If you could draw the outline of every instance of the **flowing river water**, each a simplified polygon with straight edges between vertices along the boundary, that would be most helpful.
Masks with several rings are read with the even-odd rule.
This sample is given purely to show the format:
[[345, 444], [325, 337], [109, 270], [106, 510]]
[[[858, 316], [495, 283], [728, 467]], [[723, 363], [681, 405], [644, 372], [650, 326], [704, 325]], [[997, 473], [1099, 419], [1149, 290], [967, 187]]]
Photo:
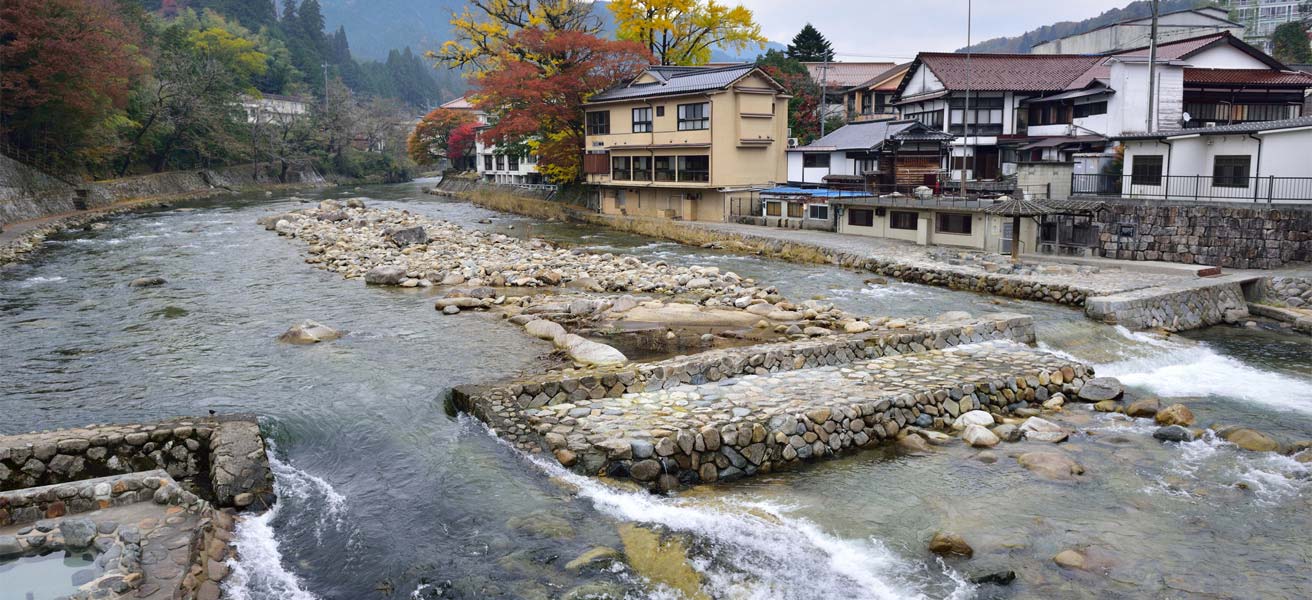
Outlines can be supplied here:
[[[1060, 419], [1082, 431], [1062, 447], [1088, 469], [1077, 484], [1040, 481], [1016, 465], [1009, 444], [984, 454], [955, 443], [924, 457], [896, 457], [878, 450], [666, 498], [606, 486], [520, 454], [488, 435], [476, 421], [444, 411], [445, 392], [455, 385], [505, 378], [540, 368], [551, 347], [488, 315], [442, 316], [432, 309], [431, 291], [370, 288], [303, 264], [302, 247], [254, 225], [266, 211], [298, 208], [298, 198], [282, 194], [239, 196], [116, 217], [105, 230], [59, 235], [32, 262], [0, 271], [0, 433], [221, 412], [251, 412], [264, 417], [281, 498], [275, 510], [243, 523], [237, 539], [242, 556], [226, 593], [240, 600], [392, 598], [581, 598], [610, 590], [634, 598], [676, 598], [679, 592], [641, 577], [636, 566], [573, 574], [562, 565], [594, 546], [624, 547], [620, 532], [635, 524], [675, 535], [710, 598], [1304, 598], [1312, 587], [1312, 475], [1308, 466], [1279, 455], [1246, 453], [1215, 439], [1168, 445], [1153, 440], [1151, 423], [1074, 408]], [[1203, 423], [1241, 424], [1290, 440], [1312, 439], [1312, 339], [1267, 328], [1217, 327], [1168, 339], [1089, 322], [1077, 310], [903, 283], [867, 284], [868, 273], [727, 254], [593, 228], [509, 216], [421, 194], [417, 183], [303, 193], [304, 198], [363, 196], [374, 206], [402, 207], [462, 224], [675, 263], [716, 265], [777, 286], [792, 299], [822, 298], [856, 314], [897, 316], [1005, 310], [1035, 315], [1041, 347], [1078, 358], [1130, 385], [1134, 393], [1187, 402]], [[273, 337], [304, 317], [350, 332], [342, 341], [309, 347], [281, 345]], [[974, 559], [942, 562], [925, 551], [927, 538], [940, 529], [962, 534], [976, 550]], [[1051, 557], [1071, 547], [1089, 556], [1087, 571], [1062, 570]], [[971, 585], [970, 576], [1008, 570], [1018, 574], [1011, 586]], [[165, 277], [166, 286], [136, 290], [125, 283], [146, 274]]]

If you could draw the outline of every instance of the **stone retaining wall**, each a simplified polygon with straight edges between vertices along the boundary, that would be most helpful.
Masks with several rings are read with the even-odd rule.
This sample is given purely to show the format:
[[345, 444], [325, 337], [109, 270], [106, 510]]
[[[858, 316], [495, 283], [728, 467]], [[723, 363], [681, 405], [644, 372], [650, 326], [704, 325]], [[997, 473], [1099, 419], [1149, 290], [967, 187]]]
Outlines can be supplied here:
[[499, 421], [498, 415], [487, 412], [488, 400], [508, 401], [524, 409], [586, 399], [597, 399], [668, 388], [687, 383], [699, 384], [747, 374], [762, 374], [827, 365], [847, 364], [860, 359], [899, 355], [957, 346], [963, 344], [1003, 339], [1032, 344], [1035, 339], [1033, 319], [1026, 315], [996, 313], [965, 324], [928, 324], [917, 329], [873, 331], [869, 333], [714, 350], [690, 356], [682, 356], [653, 363], [639, 363], [611, 369], [566, 370], [507, 384], [476, 385], [456, 387], [454, 397], [457, 407], [489, 422]]
[[117, 506], [152, 501], [163, 505], [180, 506], [189, 511], [198, 511], [208, 506], [207, 502], [180, 487], [168, 473], [162, 470], [152, 470], [0, 492], [0, 527], [28, 523]]
[[1183, 331], [1236, 320], [1248, 316], [1247, 304], [1240, 282], [1231, 281], [1209, 286], [1197, 286], [1166, 292], [1159, 288], [1091, 298], [1085, 304], [1086, 316], [1110, 324], [1118, 324], [1131, 329], [1165, 329], [1171, 331]]
[[1312, 308], [1312, 277], [1274, 277], [1265, 281], [1265, 288], [1262, 293], [1266, 298], [1277, 302], [1291, 308]]
[[221, 586], [230, 573], [228, 560], [238, 558], [232, 543], [235, 533], [236, 517], [222, 510], [210, 508], [195, 530], [190, 547], [190, 560], [188, 570], [181, 583], [175, 597], [179, 600], [215, 600], [222, 597]]
[[107, 425], [0, 437], [0, 491], [58, 484], [117, 474], [162, 469], [175, 479], [186, 481], [196, 490], [213, 490], [214, 499], [219, 506], [248, 506], [259, 501], [268, 506], [274, 501], [272, 473], [269, 469], [257, 423], [253, 417], [235, 416], [203, 419], [180, 419], [152, 424], [126, 425]]
[[[1312, 262], [1312, 207], [1217, 203], [1193, 204], [1152, 201], [1108, 200], [1095, 221], [1102, 229], [1098, 252], [1105, 257], [1129, 260], [1155, 260], [1236, 268], [1275, 268], [1293, 262]], [[1120, 237], [1122, 226], [1133, 226], [1133, 236]]]

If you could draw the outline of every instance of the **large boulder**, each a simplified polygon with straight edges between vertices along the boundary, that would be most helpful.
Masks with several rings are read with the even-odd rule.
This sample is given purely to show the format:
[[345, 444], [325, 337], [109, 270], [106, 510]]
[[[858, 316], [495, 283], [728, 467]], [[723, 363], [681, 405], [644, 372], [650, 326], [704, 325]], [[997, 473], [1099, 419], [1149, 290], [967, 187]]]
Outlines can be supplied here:
[[1280, 447], [1279, 442], [1265, 434], [1249, 428], [1234, 428], [1221, 431], [1220, 436], [1227, 441], [1249, 451], [1262, 452], [1278, 451]]
[[1079, 399], [1086, 402], [1096, 403], [1102, 401], [1119, 399], [1123, 395], [1124, 389], [1120, 381], [1111, 377], [1098, 377], [1085, 382], [1078, 394]]
[[546, 319], [536, 319], [528, 322], [524, 325], [526, 332], [534, 337], [545, 340], [554, 341], [565, 336], [567, 332], [561, 325]]
[[342, 333], [339, 331], [311, 320], [304, 320], [290, 328], [278, 337], [278, 341], [300, 345], [305, 345], [334, 340], [342, 337]]
[[163, 285], [168, 282], [164, 278], [156, 276], [150, 276], [146, 277], [142, 277], [132, 280], [129, 284], [130, 287], [153, 287]]
[[1125, 414], [1132, 417], [1141, 418], [1154, 418], [1160, 409], [1160, 401], [1156, 398], [1151, 397], [1138, 400], [1131, 403], [1125, 408]]
[[1060, 426], [1050, 421], [1037, 417], [1029, 417], [1018, 429], [1026, 439], [1043, 442], [1050, 442], [1055, 443], [1065, 441], [1068, 437], [1068, 433]]
[[1193, 425], [1195, 421], [1195, 417], [1188, 407], [1183, 404], [1177, 403], [1155, 413], [1155, 419], [1158, 424], [1170, 426], [1170, 425], [1187, 426]]
[[933, 553], [942, 556], [958, 556], [969, 558], [973, 556], [973, 548], [959, 535], [940, 531], [934, 534], [929, 543], [929, 550]]
[[425, 244], [429, 241], [429, 237], [422, 226], [414, 226], [414, 227], [391, 229], [384, 234], [387, 239], [396, 246], [403, 247], [411, 245]]
[[390, 265], [381, 265], [373, 268], [366, 272], [365, 277], [366, 284], [377, 285], [399, 285], [402, 281], [406, 279], [406, 271], [403, 267]]
[[1084, 468], [1064, 453], [1047, 451], [1022, 453], [1017, 459], [1020, 465], [1043, 478], [1055, 480], [1073, 480], [1075, 475], [1084, 474]]
[[562, 337], [557, 339], [556, 343], [576, 362], [589, 366], [603, 366], [624, 364], [629, 360], [618, 350], [610, 346], [589, 340], [574, 334], [566, 334]]
[[96, 536], [97, 526], [95, 522], [87, 518], [67, 518], [60, 522], [59, 528], [67, 548], [76, 550], [90, 547]]

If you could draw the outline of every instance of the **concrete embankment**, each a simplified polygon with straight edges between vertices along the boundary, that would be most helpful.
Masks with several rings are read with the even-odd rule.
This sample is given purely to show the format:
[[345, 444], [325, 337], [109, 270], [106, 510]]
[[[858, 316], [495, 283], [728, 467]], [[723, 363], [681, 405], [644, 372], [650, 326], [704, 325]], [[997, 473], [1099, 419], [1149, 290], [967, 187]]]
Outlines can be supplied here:
[[827, 263], [871, 272], [909, 282], [1027, 300], [1048, 302], [1084, 308], [1089, 318], [1137, 329], [1158, 329], [1182, 331], [1240, 319], [1248, 315], [1241, 287], [1255, 278], [1206, 278], [1128, 273], [1115, 276], [1103, 275], [1093, 284], [1087, 278], [989, 272], [962, 265], [880, 256], [878, 249], [862, 249], [862, 240], [827, 233], [602, 215], [589, 210], [534, 198], [531, 194], [501, 192], [488, 186], [464, 186], [455, 191], [439, 188], [432, 193], [461, 197], [488, 208], [543, 218], [567, 219], [695, 245], [706, 245], [800, 262]]
[[286, 183], [279, 182], [264, 169], [249, 165], [210, 169], [170, 172], [77, 184], [62, 181], [0, 154], [0, 222], [5, 229], [0, 235], [0, 266], [38, 249], [45, 238], [60, 230], [77, 227], [120, 213], [178, 200], [249, 190], [328, 185], [326, 180], [312, 169], [292, 170]]

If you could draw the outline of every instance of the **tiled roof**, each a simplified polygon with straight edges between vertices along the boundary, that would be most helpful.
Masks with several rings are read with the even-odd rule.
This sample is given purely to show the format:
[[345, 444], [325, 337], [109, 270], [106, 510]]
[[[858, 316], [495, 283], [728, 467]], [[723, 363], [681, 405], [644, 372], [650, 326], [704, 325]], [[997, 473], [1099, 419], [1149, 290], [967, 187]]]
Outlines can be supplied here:
[[962, 53], [921, 53], [916, 59], [929, 69], [949, 90], [963, 90], [968, 87], [974, 91], [1056, 91], [1063, 90], [1083, 74], [1103, 60], [1102, 56], [1086, 55], [973, 54], [969, 56], [969, 74], [967, 68], [967, 55]]
[[[1198, 52], [1215, 45], [1228, 44], [1244, 52], [1276, 69], [1285, 69], [1284, 65], [1260, 50], [1236, 38], [1228, 32], [1221, 32], [1159, 44], [1157, 48], [1157, 60], [1162, 61], [1186, 59]], [[1125, 57], [1148, 58], [1150, 54], [1150, 49], [1146, 47], [1139, 48], [1112, 53], [1112, 56]]]
[[900, 120], [887, 119], [875, 121], [850, 123], [819, 139], [806, 146], [789, 149], [789, 151], [823, 151], [868, 150], [876, 147], [889, 139], [903, 139], [904, 133], [918, 140], [951, 140], [953, 136], [945, 132], [928, 130], [925, 126], [914, 120]]
[[909, 62], [896, 65], [889, 69], [855, 86], [855, 88], [866, 90], [893, 91], [896, 90], [903, 76], [910, 67], [912, 63]]
[[700, 67], [651, 67], [647, 71], [662, 81], [658, 83], [647, 83], [616, 87], [593, 96], [588, 103], [694, 93], [727, 88], [731, 84], [756, 69], [755, 64], [740, 64], [723, 67], [710, 68]]
[[1118, 140], [1155, 139], [1195, 135], [1213, 135], [1242, 134], [1276, 130], [1312, 127], [1312, 115], [1290, 119], [1244, 123], [1211, 127], [1193, 128], [1165, 132], [1143, 133], [1128, 133], [1110, 138]]
[[818, 83], [824, 80], [827, 88], [848, 88], [856, 86], [888, 71], [896, 65], [891, 62], [805, 62], [804, 64], [808, 70], [812, 80]]
[[1271, 86], [1312, 87], [1312, 74], [1296, 71], [1279, 71], [1267, 69], [1215, 69], [1185, 68], [1183, 76], [1186, 83], [1214, 84], [1250, 84]]
[[440, 108], [455, 110], [469, 110], [473, 109], [472, 104], [468, 101], [467, 97], [462, 96], [440, 105]]

